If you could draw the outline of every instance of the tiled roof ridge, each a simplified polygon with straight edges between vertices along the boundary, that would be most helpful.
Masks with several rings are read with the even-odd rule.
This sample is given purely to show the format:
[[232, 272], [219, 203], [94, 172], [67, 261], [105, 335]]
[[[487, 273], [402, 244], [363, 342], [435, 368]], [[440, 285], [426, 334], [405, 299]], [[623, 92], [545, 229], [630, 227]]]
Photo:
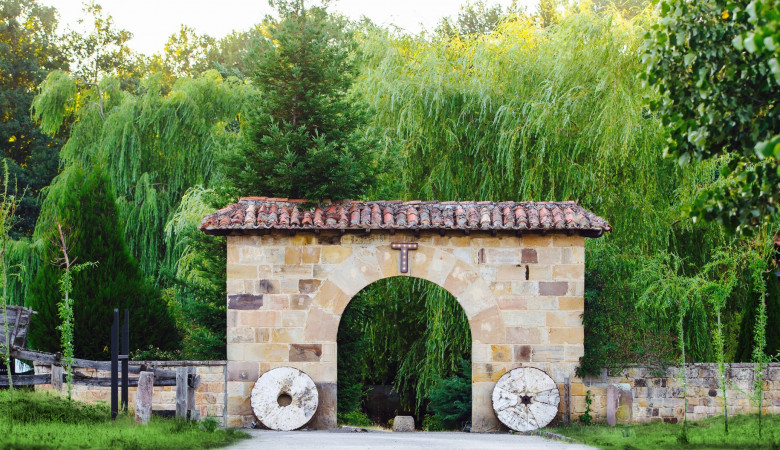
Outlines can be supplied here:
[[201, 230], [211, 234], [224, 234], [234, 231], [269, 230], [394, 230], [424, 230], [503, 231], [576, 232], [593, 238], [612, 230], [606, 220], [579, 206], [576, 201], [526, 201], [520, 202], [504, 201], [500, 202], [484, 201], [411, 201], [391, 200], [354, 201], [350, 200], [313, 202], [301, 199], [258, 197], [244, 197], [235, 203], [206, 216], [202, 221]]

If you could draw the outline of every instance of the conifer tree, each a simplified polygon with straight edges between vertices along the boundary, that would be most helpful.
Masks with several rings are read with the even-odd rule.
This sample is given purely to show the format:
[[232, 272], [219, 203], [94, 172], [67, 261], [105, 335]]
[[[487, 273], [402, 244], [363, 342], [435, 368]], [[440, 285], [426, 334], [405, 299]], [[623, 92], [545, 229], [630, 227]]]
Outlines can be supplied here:
[[226, 172], [238, 190], [246, 194], [302, 198], [313, 200], [354, 198], [361, 194], [372, 181], [375, 172], [372, 148], [373, 141], [360, 132], [367, 121], [367, 110], [347, 93], [357, 72], [351, 53], [354, 49], [354, 43], [342, 20], [329, 15], [324, 7], [305, 7], [302, 0], [278, 1], [279, 21], [268, 17], [268, 35], [260, 39], [250, 58], [254, 63], [253, 81], [263, 91], [259, 108], [250, 115], [246, 144], [226, 159]]
[[[130, 341], [131, 350], [150, 345], [167, 350], [178, 343], [174, 325], [159, 291], [144, 278], [137, 263], [130, 254], [119, 223], [116, 202], [107, 177], [97, 165], [88, 170], [72, 165], [61, 177], [65, 178], [62, 183], [56, 183], [46, 202], [53, 201], [57, 209], [55, 220], [59, 221], [68, 235], [69, 255], [75, 263], [99, 263], [89, 270], [72, 274], [72, 294], [76, 300], [73, 305], [75, 357], [91, 359], [104, 359], [108, 357], [109, 332], [113, 308], [129, 308], [131, 320]], [[57, 306], [61, 299], [58, 284], [63, 272], [53, 262], [57, 257], [55, 245], [51, 245], [45, 252], [42, 264], [31, 285], [27, 304], [39, 313], [31, 323], [29, 339], [33, 348], [46, 351], [60, 351], [58, 327], [60, 323]], [[51, 235], [57, 230], [54, 224]]]

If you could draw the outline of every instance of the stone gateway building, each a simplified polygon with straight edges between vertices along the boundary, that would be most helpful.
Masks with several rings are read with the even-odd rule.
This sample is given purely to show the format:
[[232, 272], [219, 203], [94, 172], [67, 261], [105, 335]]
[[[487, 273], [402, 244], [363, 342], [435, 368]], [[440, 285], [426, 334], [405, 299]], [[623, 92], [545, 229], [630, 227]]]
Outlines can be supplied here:
[[249, 197], [205, 217], [200, 228], [209, 235], [227, 235], [227, 426], [244, 426], [255, 420], [250, 403], [250, 393], [258, 377], [270, 369], [287, 366], [302, 370], [316, 382], [320, 404], [309, 426], [316, 428], [336, 427], [337, 336], [340, 318], [353, 296], [366, 286], [385, 277], [408, 276], [424, 279], [443, 287], [456, 298], [469, 319], [472, 338], [472, 431], [489, 431], [501, 428], [491, 405], [491, 393], [498, 378], [515, 367], [535, 367], [549, 374], [562, 389], [565, 378], [572, 377], [583, 352], [584, 238], [595, 238], [612, 229], [606, 221], [572, 202], [457, 202], [345, 201], [309, 207], [301, 200]]

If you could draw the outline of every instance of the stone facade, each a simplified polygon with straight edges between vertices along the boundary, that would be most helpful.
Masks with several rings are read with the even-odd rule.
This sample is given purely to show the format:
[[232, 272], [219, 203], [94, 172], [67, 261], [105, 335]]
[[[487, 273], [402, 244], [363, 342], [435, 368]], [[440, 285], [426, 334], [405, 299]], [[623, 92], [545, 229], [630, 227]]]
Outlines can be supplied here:
[[[179, 367], [194, 366], [201, 380], [201, 384], [196, 389], [196, 406], [202, 418], [210, 416], [216, 418], [221, 424], [226, 425], [225, 407], [227, 395], [226, 374], [226, 361], [202, 361], [194, 362], [168, 361], [161, 361], [153, 363], [160, 369], [175, 370]], [[79, 384], [73, 384], [72, 396], [74, 400], [90, 403], [102, 402], [110, 403], [111, 386], [91, 386]], [[175, 410], [176, 406], [175, 398], [176, 394], [176, 386], [154, 386], [152, 410]], [[91, 369], [76, 368], [77, 372], [93, 377], [110, 377], [110, 372]], [[40, 365], [35, 363], [35, 374], [46, 374], [51, 373], [51, 365]], [[136, 387], [129, 387], [128, 398], [130, 409], [134, 408], [135, 402]], [[35, 390], [52, 390], [51, 385], [37, 385]], [[63, 392], [67, 391], [67, 384], [63, 383]]]
[[[388, 277], [412, 276], [438, 284], [455, 296], [469, 319], [472, 337], [472, 430], [489, 431], [501, 428], [489, 401], [495, 383], [505, 372], [525, 365], [545, 370], [559, 384], [572, 375], [582, 353], [584, 333], [581, 318], [584, 307], [584, 236], [564, 233], [532, 234], [473, 232], [452, 232], [444, 235], [432, 232], [342, 232], [334, 231], [290, 233], [281, 229], [262, 236], [257, 232], [238, 232], [227, 237], [227, 361], [227, 426], [246, 426], [254, 420], [250, 402], [250, 391], [260, 375], [273, 368], [287, 366], [298, 368], [312, 377], [319, 389], [320, 407], [310, 425], [315, 428], [336, 427], [337, 332], [341, 315], [353, 296], [372, 282]], [[409, 273], [399, 272], [400, 251], [391, 249], [391, 243], [418, 243], [418, 250], [409, 251]]]
[[[572, 402], [572, 416], [576, 418], [585, 412], [585, 397], [587, 390], [591, 390], [592, 406], [591, 414], [596, 421], [607, 421], [607, 390], [610, 385], [619, 386], [630, 392], [632, 399], [630, 417], [622, 421], [641, 422], [662, 421], [672, 423], [682, 421], [685, 406], [681, 381], [677, 376], [680, 369], [675, 367], [663, 369], [644, 367], [629, 367], [610, 377], [605, 369], [600, 377], [581, 380], [572, 380], [571, 390]], [[723, 415], [723, 393], [721, 389], [721, 379], [716, 363], [700, 363], [686, 365], [688, 407], [687, 419], [695, 420]], [[757, 408], [749, 401], [754, 389], [754, 364], [734, 363], [726, 365], [727, 388], [726, 393], [730, 414], [742, 414], [756, 412]], [[780, 414], [780, 363], [773, 363], [768, 365], [764, 375], [763, 413]]]

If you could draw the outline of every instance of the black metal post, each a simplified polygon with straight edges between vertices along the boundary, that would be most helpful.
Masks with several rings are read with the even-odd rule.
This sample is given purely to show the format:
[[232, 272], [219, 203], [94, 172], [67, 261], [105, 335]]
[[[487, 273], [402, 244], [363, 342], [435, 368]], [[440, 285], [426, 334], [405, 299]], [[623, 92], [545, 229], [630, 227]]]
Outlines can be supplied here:
[[121, 403], [122, 410], [126, 412], [128, 411], [128, 385], [129, 363], [129, 309], [124, 309], [124, 321], [122, 331], [122, 341], [121, 345], [122, 349], [122, 353], [119, 358], [122, 360], [122, 380]]
[[111, 328], [111, 418], [114, 419], [118, 416], [118, 367], [119, 345], [119, 310], [114, 308], [113, 317], [113, 322]]

